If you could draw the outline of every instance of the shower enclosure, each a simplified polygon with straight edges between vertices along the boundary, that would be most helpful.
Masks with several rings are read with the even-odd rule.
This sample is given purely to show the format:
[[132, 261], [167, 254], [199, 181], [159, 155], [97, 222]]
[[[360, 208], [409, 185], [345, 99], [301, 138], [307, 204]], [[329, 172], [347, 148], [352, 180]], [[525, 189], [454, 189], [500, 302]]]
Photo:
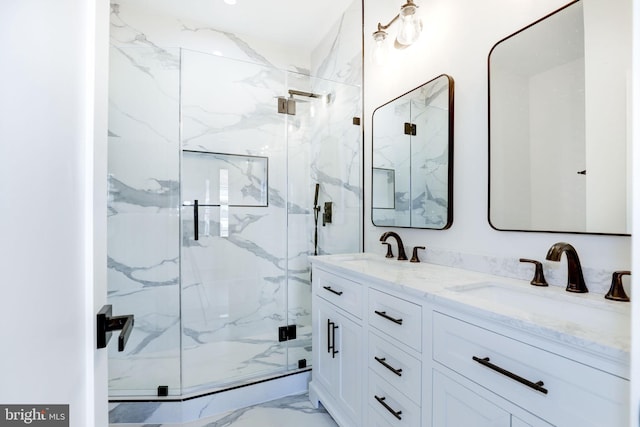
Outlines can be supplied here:
[[361, 130], [352, 119], [360, 116], [360, 88], [280, 69], [268, 64], [246, 62], [183, 49], [112, 47], [110, 62], [108, 268], [109, 301], [115, 313], [134, 313], [136, 324], [124, 352], [110, 347], [110, 396], [186, 396], [252, 382], [293, 372], [311, 364], [311, 290], [308, 258], [314, 251], [314, 195], [316, 183], [320, 184], [318, 203], [333, 202], [332, 222], [318, 226], [318, 254], [360, 251], [361, 247], [362, 200], [361, 187], [362, 165]]

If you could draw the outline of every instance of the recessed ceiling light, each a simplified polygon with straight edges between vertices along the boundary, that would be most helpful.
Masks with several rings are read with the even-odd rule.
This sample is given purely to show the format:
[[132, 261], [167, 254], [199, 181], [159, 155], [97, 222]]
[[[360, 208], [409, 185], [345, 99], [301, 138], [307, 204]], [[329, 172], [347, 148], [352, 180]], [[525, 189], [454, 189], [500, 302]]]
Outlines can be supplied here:
[[229, 5], [234, 5], [236, 4], [236, 0], [224, 0], [225, 3]]

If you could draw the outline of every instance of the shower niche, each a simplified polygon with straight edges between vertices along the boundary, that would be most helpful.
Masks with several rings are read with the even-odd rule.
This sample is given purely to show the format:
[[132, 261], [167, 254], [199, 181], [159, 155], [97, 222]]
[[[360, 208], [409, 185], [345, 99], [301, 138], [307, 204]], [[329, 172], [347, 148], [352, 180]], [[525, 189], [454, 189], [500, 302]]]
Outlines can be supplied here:
[[[359, 87], [283, 70], [267, 64], [237, 60], [184, 49], [135, 48], [112, 47], [110, 58], [108, 272], [109, 302], [135, 315], [136, 323], [125, 352], [110, 351], [110, 397], [156, 397], [159, 385], [168, 396], [191, 396], [281, 376], [311, 365], [311, 292], [308, 256], [314, 253], [314, 188], [319, 183], [319, 203], [333, 202], [333, 221], [319, 229], [319, 254], [361, 251], [361, 184], [362, 168], [361, 129], [351, 123], [359, 111], [354, 100], [361, 98]], [[326, 98], [297, 97], [295, 115], [278, 113], [278, 100], [291, 90], [332, 95]], [[295, 324], [296, 339], [280, 341], [279, 329]]]
[[[219, 206], [226, 203], [231, 206], [245, 206], [264, 207], [268, 206], [268, 158], [260, 156], [249, 156], [201, 151], [182, 150], [182, 167], [183, 171], [182, 194], [183, 204], [187, 204], [194, 200], [199, 200], [202, 206]], [[222, 196], [226, 188], [227, 193], [226, 200]], [[226, 181], [220, 178], [226, 175]]]

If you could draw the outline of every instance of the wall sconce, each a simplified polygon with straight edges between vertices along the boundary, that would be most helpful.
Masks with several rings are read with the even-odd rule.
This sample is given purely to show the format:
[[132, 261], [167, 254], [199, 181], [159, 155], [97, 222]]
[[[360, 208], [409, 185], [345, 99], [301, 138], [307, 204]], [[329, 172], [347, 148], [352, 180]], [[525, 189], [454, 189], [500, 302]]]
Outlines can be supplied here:
[[388, 43], [386, 41], [388, 34], [386, 30], [399, 19], [401, 26], [396, 37], [395, 44], [396, 48], [404, 48], [415, 42], [418, 38], [422, 30], [422, 21], [416, 14], [417, 5], [411, 0], [407, 0], [407, 3], [401, 6], [399, 14], [394, 17], [387, 25], [383, 25], [379, 22], [376, 30], [373, 34], [373, 38], [375, 43], [373, 47], [372, 56], [374, 63], [379, 64], [383, 64], [387, 59], [389, 51]]

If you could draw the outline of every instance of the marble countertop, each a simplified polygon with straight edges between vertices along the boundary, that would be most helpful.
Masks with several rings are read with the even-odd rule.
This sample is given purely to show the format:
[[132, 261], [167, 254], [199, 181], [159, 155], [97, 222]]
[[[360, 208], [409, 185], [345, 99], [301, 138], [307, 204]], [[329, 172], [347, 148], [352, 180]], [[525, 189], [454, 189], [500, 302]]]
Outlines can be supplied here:
[[532, 286], [526, 281], [433, 264], [400, 261], [369, 253], [312, 256], [309, 261], [318, 266], [325, 265], [335, 270], [365, 279], [370, 283], [422, 299], [461, 310], [562, 343], [571, 345], [602, 357], [628, 365], [630, 358], [631, 304], [606, 300], [603, 295], [594, 293], [578, 294], [566, 292], [564, 288], [559, 286], [539, 287]]

